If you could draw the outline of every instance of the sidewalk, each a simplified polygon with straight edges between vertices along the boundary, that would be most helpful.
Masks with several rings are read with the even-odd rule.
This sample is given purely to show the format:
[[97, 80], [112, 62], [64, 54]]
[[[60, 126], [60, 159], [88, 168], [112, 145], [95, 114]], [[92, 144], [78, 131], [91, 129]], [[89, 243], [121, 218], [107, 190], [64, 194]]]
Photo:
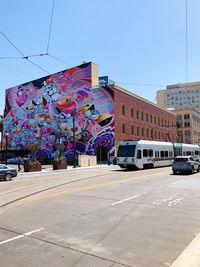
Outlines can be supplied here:
[[[82, 167], [76, 166], [78, 167], [74, 168], [73, 165], [68, 165], [67, 168], [68, 169], [53, 170], [53, 166], [51, 165], [42, 165], [42, 170], [40, 171], [35, 172], [31, 172], [33, 174], [34, 173], [38, 173], [36, 174], [41, 173], [63, 171], [73, 171], [89, 169], [102, 168], [114, 166], [118, 167], [116, 166], [118, 165], [99, 164], [98, 165]], [[29, 172], [24, 172], [23, 168], [22, 166], [22, 170], [18, 172], [18, 175], [26, 174], [31, 173]], [[13, 164], [8, 164], [8, 166], [13, 167], [17, 169], [17, 166]]]

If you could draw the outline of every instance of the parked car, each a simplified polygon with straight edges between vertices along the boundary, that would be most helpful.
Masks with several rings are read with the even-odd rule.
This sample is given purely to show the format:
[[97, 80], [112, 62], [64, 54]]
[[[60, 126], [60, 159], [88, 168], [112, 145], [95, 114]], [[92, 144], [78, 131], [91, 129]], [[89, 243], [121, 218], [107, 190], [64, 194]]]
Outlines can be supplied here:
[[7, 163], [13, 163], [14, 164], [18, 162], [18, 158], [16, 157], [11, 158], [7, 159]]
[[200, 172], [200, 165], [199, 163], [194, 157], [190, 156], [178, 156], [178, 158], [177, 156], [173, 162], [172, 166], [172, 170], [175, 175], [178, 172], [183, 172], [194, 173], [194, 171]]
[[11, 168], [6, 165], [2, 164], [0, 164], [0, 179], [4, 179], [6, 181], [12, 180], [12, 178], [17, 176], [18, 173], [17, 172], [16, 168]]

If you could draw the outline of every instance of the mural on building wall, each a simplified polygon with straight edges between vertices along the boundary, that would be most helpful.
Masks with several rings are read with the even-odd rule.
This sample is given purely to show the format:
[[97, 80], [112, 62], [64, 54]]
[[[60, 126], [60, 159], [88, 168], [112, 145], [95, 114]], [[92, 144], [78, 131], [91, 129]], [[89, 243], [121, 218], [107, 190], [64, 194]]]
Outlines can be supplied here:
[[79, 66], [26, 83], [6, 90], [6, 101], [5, 110], [4, 129], [8, 134], [8, 144], [10, 149], [27, 149], [28, 144], [39, 144], [39, 149], [36, 155], [41, 158], [50, 158], [56, 156], [59, 144], [63, 144], [65, 148], [64, 156], [68, 159], [73, 158], [73, 150], [74, 132], [75, 135], [77, 154], [83, 154], [94, 155], [96, 149], [100, 147], [107, 147], [111, 158], [114, 154], [114, 97], [113, 88], [106, 86], [95, 88], [91, 88], [91, 63], [87, 63]]

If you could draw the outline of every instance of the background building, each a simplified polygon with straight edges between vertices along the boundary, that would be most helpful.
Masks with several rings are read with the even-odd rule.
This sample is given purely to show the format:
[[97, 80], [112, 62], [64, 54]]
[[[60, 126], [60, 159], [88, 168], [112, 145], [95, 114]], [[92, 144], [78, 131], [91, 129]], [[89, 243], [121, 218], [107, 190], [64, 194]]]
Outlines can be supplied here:
[[183, 83], [172, 85], [167, 86], [166, 90], [159, 90], [157, 93], [157, 104], [163, 108], [170, 109], [177, 117], [177, 132], [178, 138], [181, 142], [188, 143], [198, 143], [200, 136], [200, 119], [199, 121], [200, 115], [200, 82], [194, 82], [192, 83]]
[[76, 148], [76, 157], [80, 154], [97, 155], [98, 160], [102, 162], [113, 159], [115, 152], [115, 148], [120, 140], [129, 139], [143, 139], [172, 141], [176, 141], [176, 130], [174, 126], [176, 123], [176, 117], [173, 113], [169, 112], [142, 98], [116, 85], [107, 77], [100, 78], [100, 86], [98, 78], [98, 66], [92, 63], [84, 63], [82, 65], [69, 69], [32, 81], [10, 88], [6, 90], [6, 97], [4, 117], [4, 140], [6, 135], [7, 144], [9, 149], [20, 150], [25, 150], [34, 144], [38, 146], [37, 157], [43, 159], [55, 157], [59, 152], [59, 145], [64, 146], [64, 155], [68, 161], [73, 160], [74, 154], [74, 148]]
[[174, 111], [177, 117], [177, 138], [179, 142], [186, 143], [194, 143], [199, 144], [200, 142], [200, 113], [196, 111], [193, 109], [184, 109], [182, 110], [178, 110]]
[[157, 97], [156, 95], [157, 103], [158, 105], [166, 109], [169, 108], [180, 109], [189, 108], [193, 108], [198, 111], [200, 111], [200, 82], [194, 82], [192, 83], [181, 83], [173, 85], [169, 85], [165, 88], [167, 89], [157, 91]]

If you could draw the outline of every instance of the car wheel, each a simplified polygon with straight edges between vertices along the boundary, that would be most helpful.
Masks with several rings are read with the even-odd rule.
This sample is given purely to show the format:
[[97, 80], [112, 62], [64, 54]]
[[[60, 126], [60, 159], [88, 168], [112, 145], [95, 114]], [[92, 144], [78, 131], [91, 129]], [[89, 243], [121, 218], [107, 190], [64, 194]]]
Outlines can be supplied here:
[[177, 171], [173, 170], [173, 174], [177, 174]]
[[192, 166], [191, 173], [192, 175], [194, 172], [194, 166]]
[[7, 181], [13, 180], [12, 179], [12, 175], [10, 173], [6, 173], [8, 174], [5, 174], [4, 180]]
[[198, 173], [200, 170], [200, 166], [198, 166], [197, 171]]

